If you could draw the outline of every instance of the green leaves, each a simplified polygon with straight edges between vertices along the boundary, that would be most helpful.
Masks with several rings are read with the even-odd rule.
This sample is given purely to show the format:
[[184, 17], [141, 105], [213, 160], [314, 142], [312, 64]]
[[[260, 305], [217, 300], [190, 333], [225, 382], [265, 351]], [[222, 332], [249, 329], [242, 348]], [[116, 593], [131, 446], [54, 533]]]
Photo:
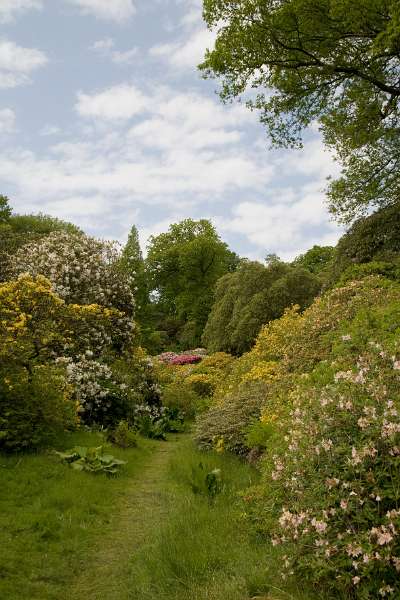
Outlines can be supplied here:
[[239, 97], [253, 87], [259, 92], [247, 105], [261, 111], [261, 121], [265, 126], [274, 145], [286, 147], [301, 146], [302, 132], [314, 121], [319, 121], [326, 142], [336, 154], [343, 167], [342, 176], [329, 187], [330, 210], [339, 221], [348, 222], [367, 211], [371, 205], [385, 206], [393, 203], [398, 197], [400, 189], [400, 86], [398, 76], [400, 64], [400, 13], [397, 0], [237, 0], [203, 0], [205, 19], [210, 28], [217, 28], [216, 48], [207, 54], [200, 68], [206, 77], [218, 77], [223, 81], [220, 95], [223, 101]]
[[96, 473], [102, 472], [108, 474], [113, 474], [117, 473], [120, 466], [127, 464], [126, 462], [116, 458], [110, 454], [105, 454], [102, 446], [97, 447], [92, 447], [88, 448], [84, 447], [76, 447], [66, 453], [55, 451], [55, 454], [60, 457], [62, 461], [71, 466], [75, 470]]
[[187, 219], [179, 223], [171, 225], [168, 231], [150, 239], [146, 266], [155, 308], [159, 311], [160, 328], [167, 332], [175, 345], [180, 342], [183, 347], [195, 347], [199, 345], [200, 337], [212, 305], [214, 286], [219, 277], [234, 269], [238, 259], [220, 239], [212, 224], [204, 219], [197, 221]]

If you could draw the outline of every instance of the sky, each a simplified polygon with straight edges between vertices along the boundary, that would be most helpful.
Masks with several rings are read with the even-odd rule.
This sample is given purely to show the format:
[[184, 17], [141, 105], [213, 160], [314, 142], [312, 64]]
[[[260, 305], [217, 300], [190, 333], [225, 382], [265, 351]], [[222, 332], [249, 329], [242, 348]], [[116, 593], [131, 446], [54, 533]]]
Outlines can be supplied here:
[[324, 191], [327, 176], [336, 175], [338, 168], [324, 148], [316, 126], [308, 132], [303, 150], [272, 150], [258, 115], [239, 103], [223, 105], [217, 95], [218, 81], [204, 80], [197, 69], [206, 48], [212, 48], [215, 33], [208, 31], [201, 17], [201, 0], [0, 0], [0, 193], [8, 196], [16, 213], [43, 212], [75, 223], [94, 236], [125, 241], [133, 223], [138, 227], [143, 249], [149, 236], [166, 231], [170, 223], [190, 217], [211, 219], [224, 241], [241, 256], [262, 260], [271, 252], [289, 261], [315, 244], [334, 245], [342, 233], [326, 211]]

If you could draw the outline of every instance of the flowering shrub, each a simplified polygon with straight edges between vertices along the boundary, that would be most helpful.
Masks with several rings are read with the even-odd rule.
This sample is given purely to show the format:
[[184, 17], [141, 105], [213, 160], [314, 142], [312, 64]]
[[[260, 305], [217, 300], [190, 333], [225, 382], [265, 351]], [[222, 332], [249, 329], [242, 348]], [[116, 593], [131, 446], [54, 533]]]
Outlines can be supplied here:
[[331, 360], [319, 364], [311, 374], [299, 378], [290, 393], [290, 407], [286, 418], [276, 422], [276, 442], [268, 451], [263, 468], [264, 472], [262, 514], [273, 514], [275, 518], [263, 523], [274, 544], [282, 549], [285, 575], [307, 576], [315, 585], [326, 584], [332, 592], [358, 598], [400, 597], [400, 545], [399, 529], [400, 525], [400, 350], [398, 340], [400, 309], [398, 303], [389, 308], [361, 312], [336, 338]]
[[157, 356], [157, 359], [164, 363], [169, 364], [177, 365], [194, 364], [200, 362], [203, 358], [204, 355], [202, 349], [199, 349], [199, 353], [195, 352], [197, 351], [186, 352], [179, 354], [172, 352], [165, 352]]
[[[4, 382], [19, 380], [19, 387], [13, 384], [7, 390], [7, 405], [11, 404], [19, 424], [13, 416], [15, 432], [10, 432], [10, 419], [3, 423], [3, 430], [7, 430], [7, 439], [21, 437], [21, 447], [35, 446], [43, 435], [33, 435], [32, 423], [40, 432], [40, 425], [35, 420], [29, 403], [33, 403], [38, 415], [46, 412], [47, 400], [59, 405], [59, 422], [69, 426], [77, 424], [76, 413], [78, 409], [81, 421], [88, 424], [110, 425], [128, 417], [137, 403], [160, 403], [160, 391], [153, 375], [152, 362], [140, 349], [134, 349], [134, 331], [132, 320], [119, 310], [93, 304], [84, 306], [67, 303], [56, 295], [49, 280], [41, 276], [33, 277], [26, 274], [20, 276], [17, 280], [0, 285], [0, 361]], [[58, 374], [51, 395], [38, 367], [47, 369], [49, 380], [53, 381], [53, 372]], [[43, 424], [43, 432], [47, 422], [49, 431], [55, 429], [47, 417]], [[29, 392], [22, 393], [23, 385], [29, 387], [29, 381], [33, 381]], [[73, 415], [71, 422], [66, 419], [66, 412]], [[66, 396], [71, 406], [64, 407]], [[34, 390], [36, 397], [31, 397]]]
[[33, 276], [43, 275], [51, 281], [54, 290], [57, 295], [68, 303], [85, 304], [97, 303], [107, 307], [114, 307], [123, 311], [128, 315], [133, 315], [134, 302], [131, 290], [132, 284], [127, 275], [120, 268], [120, 253], [115, 243], [102, 241], [77, 233], [71, 233], [63, 231], [55, 231], [39, 241], [26, 245], [19, 249], [11, 259], [11, 273], [14, 278], [23, 273], [28, 273]]
[[170, 364], [175, 365], [179, 365], [194, 364], [200, 362], [202, 359], [202, 357], [198, 355], [178, 355], [171, 359], [169, 363]]

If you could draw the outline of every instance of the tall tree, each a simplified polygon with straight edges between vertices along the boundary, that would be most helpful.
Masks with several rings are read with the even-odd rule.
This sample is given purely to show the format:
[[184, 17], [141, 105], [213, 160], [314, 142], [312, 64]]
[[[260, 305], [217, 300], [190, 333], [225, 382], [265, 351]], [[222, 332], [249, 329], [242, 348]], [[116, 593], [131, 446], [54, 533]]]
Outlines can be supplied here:
[[176, 342], [180, 341], [183, 346], [197, 345], [198, 344], [212, 304], [214, 284], [222, 275], [235, 268], [238, 258], [219, 237], [213, 225], [207, 220], [198, 220], [187, 219], [179, 223], [172, 224], [167, 232], [150, 238], [146, 266], [151, 290], [162, 321], [166, 322]]
[[8, 223], [10, 219], [12, 212], [11, 208], [9, 204], [9, 199], [5, 196], [0, 194], [0, 224]]
[[387, 206], [400, 198], [400, 2], [396, 0], [204, 0], [204, 19], [211, 28], [218, 28], [215, 49], [208, 52], [201, 67], [206, 77], [222, 77], [221, 97], [226, 100], [238, 97], [249, 88], [256, 88], [259, 93], [248, 105], [261, 110], [261, 119], [275, 145], [289, 147], [300, 145], [302, 131], [315, 120], [319, 121], [327, 145], [333, 149], [342, 165], [342, 176], [330, 184], [328, 191], [331, 211], [339, 221], [349, 222], [373, 206]]
[[121, 257], [121, 266], [124, 273], [127, 277], [133, 294], [135, 298], [135, 320], [140, 324], [141, 343], [150, 350], [154, 350], [149, 342], [149, 336], [151, 335], [153, 327], [152, 320], [151, 308], [149, 304], [149, 287], [145, 267], [145, 263], [140, 245], [139, 236], [137, 227], [133, 225], [130, 231], [127, 242], [123, 250]]
[[317, 276], [302, 267], [289, 265], [274, 257], [266, 266], [257, 262], [243, 261], [236, 272], [227, 274], [217, 282], [214, 302], [203, 335], [203, 341], [210, 351], [224, 351], [236, 354], [240, 354], [249, 350], [259, 332], [262, 325], [281, 316], [286, 308], [297, 303], [302, 309], [309, 305], [320, 290], [320, 282]]

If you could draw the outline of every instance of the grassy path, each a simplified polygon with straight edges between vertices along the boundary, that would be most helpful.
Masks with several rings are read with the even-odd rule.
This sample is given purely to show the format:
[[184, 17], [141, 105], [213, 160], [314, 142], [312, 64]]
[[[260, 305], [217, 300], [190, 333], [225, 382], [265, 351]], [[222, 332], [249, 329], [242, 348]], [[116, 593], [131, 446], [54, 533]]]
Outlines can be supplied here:
[[124, 496], [115, 508], [109, 524], [93, 550], [93, 554], [82, 566], [82, 573], [72, 585], [65, 596], [70, 600], [126, 600], [129, 596], [129, 562], [152, 535], [155, 523], [159, 523], [168, 512], [168, 484], [167, 471], [171, 456], [187, 437], [180, 435], [158, 445], [139, 474], [127, 482], [128, 487]]

